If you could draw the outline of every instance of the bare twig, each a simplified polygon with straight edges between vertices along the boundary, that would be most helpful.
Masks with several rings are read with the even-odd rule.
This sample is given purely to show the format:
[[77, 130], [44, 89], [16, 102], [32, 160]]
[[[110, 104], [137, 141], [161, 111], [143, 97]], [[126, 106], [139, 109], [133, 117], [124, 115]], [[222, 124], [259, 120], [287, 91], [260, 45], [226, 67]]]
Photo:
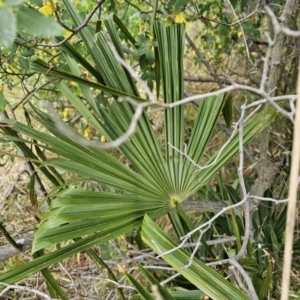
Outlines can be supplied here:
[[[252, 61], [252, 59], [251, 59], [249, 50], [248, 45], [246, 39], [245, 33], [243, 28], [241, 20], [239, 20], [237, 15], [230, 1], [228, 0], [227, 1], [227, 2], [231, 9], [234, 15], [237, 20], [237, 22], [239, 26], [242, 33], [244, 43], [248, 59], [251, 64], [256, 67], [254, 63]], [[252, 15], [251, 13], [250, 15]]]
[[229, 263], [241, 274], [248, 287], [248, 291], [249, 299], [254, 300], [258, 300], [258, 297], [255, 290], [251, 279], [247, 273], [238, 262], [234, 259], [229, 259]]
[[33, 240], [33, 236], [31, 235], [28, 236], [23, 238], [16, 241], [16, 244], [20, 247], [17, 249], [10, 244], [6, 245], [0, 246], [0, 262], [3, 261], [4, 261], [11, 257], [19, 254], [31, 248]]
[[[245, 113], [245, 105], [242, 105], [241, 110], [241, 115], [239, 127], [239, 154], [240, 152], [239, 161], [238, 174], [239, 180], [239, 184], [241, 188], [243, 198], [248, 199], [248, 195], [246, 189], [243, 172], [244, 162], [244, 155], [243, 148], [244, 144], [243, 139], [244, 117]], [[245, 201], [244, 204], [244, 209], [245, 231], [245, 238], [243, 242], [242, 246], [240, 250], [234, 258], [237, 261], [245, 255], [247, 246], [250, 236], [250, 231], [252, 230], [250, 222], [250, 212], [249, 201]]]
[[[222, 78], [219, 77], [218, 80], [216, 78], [212, 77], [208, 77], [198, 76], [199, 77], [184, 76], [184, 80], [190, 82], [206, 82], [217, 83], [221, 83], [223, 85], [231, 85], [232, 83], [232, 81]], [[243, 83], [237, 82], [238, 83], [242, 84]]]
[[205, 58], [205, 57], [196, 46], [192, 39], [191, 39], [187, 33], [186, 34], [186, 39], [192, 48], [195, 52], [198, 57], [205, 66], [206, 68], [210, 74], [214, 79], [221, 89], [222, 86], [222, 83], [217, 75], [215, 71], [209, 63]]
[[93, 8], [86, 18], [85, 20], [81, 25], [74, 29], [70, 35], [61, 41], [57, 43], [53, 44], [50, 44], [38, 43], [37, 46], [50, 47], [57, 47], [62, 45], [68, 41], [76, 34], [82, 29], [87, 26], [89, 22], [93, 16], [97, 11], [102, 4], [103, 4], [105, 0], [99, 0], [98, 2], [97, 0], [97, 5]]
[[14, 248], [19, 251], [22, 249], [22, 246], [17, 243], [11, 236], [7, 231], [3, 224], [0, 221], [0, 231], [1, 231], [3, 235], [7, 240], [13, 247]]
[[35, 296], [39, 296], [46, 299], [47, 300], [59, 300], [57, 299], [51, 298], [50, 296], [37, 290], [33, 288], [30, 288], [25, 286], [13, 285], [7, 284], [3, 282], [0, 282], [0, 286], [2, 285], [6, 286], [0, 293], [1, 298], [5, 293], [11, 289], [24, 291], [33, 293]]
[[288, 300], [289, 298], [290, 279], [291, 271], [291, 266], [293, 251], [294, 229], [296, 216], [297, 194], [299, 184], [298, 179], [299, 174], [300, 156], [300, 66], [299, 68], [297, 90], [298, 94], [297, 105], [297, 109], [295, 119], [294, 132], [293, 141], [292, 160], [292, 164], [290, 173], [289, 192], [289, 198], [287, 215], [286, 220], [286, 229], [285, 231], [286, 235], [285, 239], [284, 256], [284, 262], [282, 276], [282, 285], [281, 300]]
[[[246, 16], [232, 23], [226, 23], [218, 21], [218, 20], [205, 17], [202, 15], [198, 16], [197, 19], [201, 19], [205, 20], [218, 24], [225, 26], [230, 27], [237, 25], [239, 25], [245, 21], [260, 12], [257, 9], [250, 13]], [[237, 20], [237, 16], [235, 14], [236, 18]]]

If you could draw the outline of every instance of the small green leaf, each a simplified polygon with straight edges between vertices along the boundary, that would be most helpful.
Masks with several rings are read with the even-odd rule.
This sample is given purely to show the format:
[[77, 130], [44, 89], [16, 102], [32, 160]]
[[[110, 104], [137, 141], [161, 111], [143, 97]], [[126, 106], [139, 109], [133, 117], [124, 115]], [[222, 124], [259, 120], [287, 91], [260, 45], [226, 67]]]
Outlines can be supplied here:
[[0, 112], [3, 112], [5, 109], [7, 102], [2, 91], [0, 91]]
[[21, 56], [18, 58], [18, 61], [21, 68], [25, 70], [29, 70], [29, 64], [28, 60]]
[[24, 51], [21, 53], [21, 56], [25, 57], [29, 57], [33, 56], [35, 52], [33, 51], [35, 50], [32, 49]]
[[0, 43], [2, 43], [4, 47], [9, 48], [11, 48], [15, 38], [17, 25], [16, 27], [16, 20], [15, 16], [8, 8], [4, 7], [0, 7]]
[[174, 1], [175, 0], [171, 1], [171, 4], [173, 4], [175, 9], [178, 10], [179, 10], [183, 9], [186, 4], [187, 6], [188, 0], [176, 0]]
[[18, 29], [36, 37], [41, 38], [46, 37], [50, 37], [63, 34], [63, 28], [54, 20], [50, 17], [45, 16], [33, 9], [27, 8], [23, 8], [18, 10], [17, 15], [18, 25]]
[[3, 1], [5, 6], [16, 6], [20, 5], [25, 1], [23, 0], [5, 0]]
[[271, 258], [268, 258], [268, 266], [266, 272], [265, 277], [259, 291], [258, 295], [259, 299], [265, 299], [265, 298], [269, 292], [271, 288], [272, 279], [273, 275], [273, 264]]
[[147, 50], [146, 47], [142, 46], [143, 47], [139, 47], [137, 51], [135, 52], [133, 57], [135, 58], [133, 59], [137, 59], [139, 58], [146, 53]]
[[11, 52], [9, 53], [8, 60], [8, 64], [12, 64], [14, 61], [17, 49], [18, 49], [18, 45], [15, 43], [14, 43], [11, 48]]

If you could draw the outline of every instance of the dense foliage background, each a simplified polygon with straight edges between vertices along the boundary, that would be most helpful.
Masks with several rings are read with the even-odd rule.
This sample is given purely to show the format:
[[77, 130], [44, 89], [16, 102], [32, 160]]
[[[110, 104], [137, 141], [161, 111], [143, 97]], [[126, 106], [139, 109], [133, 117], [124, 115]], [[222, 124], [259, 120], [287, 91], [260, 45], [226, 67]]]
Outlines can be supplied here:
[[[276, 299], [299, 298], [299, 249], [298, 227], [285, 233], [287, 219], [295, 221], [296, 205], [291, 219], [287, 207], [287, 197], [292, 208], [290, 173], [293, 129], [296, 122], [296, 92], [299, 58], [299, 4], [296, 0], [258, 1], [189, 1], [185, 0], [153, 1], [126, 0], [86, 1], [44, 1], [2, 0], [0, 7], [0, 66], [1, 160], [2, 174], [0, 206], [1, 210], [0, 229], [2, 233], [0, 252], [0, 295], [3, 299], [17, 297], [76, 299]], [[283, 265], [284, 245], [291, 242], [293, 249], [286, 260], [292, 264], [290, 283], [286, 292], [282, 286], [284, 270], [289, 270]]]

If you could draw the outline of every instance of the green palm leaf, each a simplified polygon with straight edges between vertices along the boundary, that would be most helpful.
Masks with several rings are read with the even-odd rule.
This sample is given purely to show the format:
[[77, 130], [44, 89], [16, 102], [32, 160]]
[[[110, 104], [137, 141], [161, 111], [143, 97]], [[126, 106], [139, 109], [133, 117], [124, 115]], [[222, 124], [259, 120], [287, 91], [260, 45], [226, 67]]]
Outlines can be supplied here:
[[[35, 234], [33, 252], [66, 240], [76, 240], [72, 244], [38, 258], [24, 266], [1, 275], [0, 281], [12, 283], [93, 246], [108, 241], [141, 225], [145, 242], [158, 252], [172, 248], [174, 244], [162, 234], [146, 215], [142, 225], [143, 218], [146, 213], [154, 219], [168, 212], [179, 237], [191, 230], [193, 225], [183, 211], [171, 211], [179, 201], [183, 201], [211, 179], [239, 150], [237, 133], [224, 150], [214, 165], [197, 173], [191, 159], [198, 163], [202, 157], [224, 104], [223, 97], [212, 97], [201, 101], [198, 109], [198, 113], [187, 148], [189, 159], [180, 153], [184, 148], [184, 106], [179, 106], [165, 111], [165, 154], [162, 150], [146, 112], [142, 114], [134, 134], [119, 148], [130, 164], [129, 168], [111, 154], [96, 147], [84, 146], [75, 137], [83, 137], [71, 127], [66, 127], [73, 133], [72, 138], [59, 129], [56, 118], [36, 109], [32, 104], [32, 115], [49, 133], [42, 132], [16, 121], [6, 121], [6, 125], [13, 127], [16, 131], [8, 127], [3, 130], [26, 154], [57, 187], [61, 183], [52, 175], [50, 167], [59, 168], [76, 173], [83, 180], [96, 181], [117, 191], [112, 193], [64, 189], [56, 193], [49, 212], [42, 218], [42, 222]], [[32, 70], [63, 80], [76, 81], [79, 85], [85, 98], [84, 101], [73, 94], [66, 84], [62, 81], [55, 83], [57, 89], [64, 95], [83, 118], [110, 141], [118, 138], [128, 130], [136, 107], [126, 102], [118, 102], [116, 97], [123, 96], [139, 101], [146, 101], [139, 94], [135, 81], [129, 73], [116, 59], [103, 33], [97, 33], [96, 40], [89, 28], [83, 28], [79, 33], [92, 61], [92, 63], [81, 57], [71, 44], [66, 43], [61, 49], [72, 72], [67, 72], [38, 60], [32, 61]], [[156, 60], [160, 65], [155, 68], [161, 72], [157, 76], [162, 79], [163, 102], [169, 104], [175, 103], [183, 98], [183, 69], [184, 25], [180, 24], [168, 26], [158, 21], [154, 27], [154, 33], [157, 40]], [[187, 270], [181, 269], [188, 262], [188, 254], [181, 250], [164, 257], [168, 262], [201, 290], [205, 291], [216, 299], [246, 299], [244, 294], [235, 288], [213, 271], [196, 259]], [[252, 119], [244, 128], [244, 143], [248, 142], [261, 130], [270, 124], [276, 113], [272, 107]], [[105, 24], [113, 45], [120, 56], [125, 57], [113, 21], [109, 18]], [[43, 148], [59, 156], [40, 163], [27, 144]], [[76, 27], [84, 22], [70, 0], [63, 1]], [[102, 91], [109, 99], [109, 105], [98, 107], [91, 88]], [[81, 68], [86, 69], [99, 83], [79, 77]], [[33, 139], [28, 141], [19, 137], [15, 132], [19, 132]], [[215, 159], [215, 154], [208, 163]], [[163, 247], [158, 249], [155, 245]]]
[[58, 196], [53, 202], [52, 208], [50, 212], [44, 215], [42, 222], [45, 221], [40, 226], [35, 235], [33, 252], [52, 244], [82, 236], [99, 231], [105, 236], [104, 232], [111, 230], [123, 223], [133, 222], [138, 219], [141, 219], [146, 212], [154, 214], [156, 217], [169, 211], [171, 209], [164, 202], [157, 200], [140, 198], [127, 195], [102, 193], [96, 192], [66, 190], [66, 194], [62, 193], [62, 197]]
[[[119, 236], [125, 232], [132, 230], [141, 224], [142, 219], [138, 218], [134, 220], [116, 222], [119, 223], [114, 226], [106, 228], [100, 233], [97, 233], [87, 237], [79, 240], [69, 245], [45, 255], [42, 256], [20, 267], [0, 275], [0, 282], [13, 283], [19, 281], [29, 275], [37, 272], [47, 267], [55, 264], [78, 253], [86, 250], [92, 247], [96, 244], [100, 244], [104, 243], [109, 240], [113, 239]], [[4, 287], [0, 285], [0, 289]], [[43, 245], [46, 246], [47, 244]]]
[[[248, 299], [248, 296], [241, 291], [240, 290], [202, 262], [195, 257], [188, 268], [190, 255], [186, 250], [179, 249], [167, 254], [163, 255], [162, 258], [171, 265], [174, 269], [185, 277], [198, 288], [212, 298], [217, 300]], [[159, 255], [171, 250], [177, 246], [146, 214], [143, 222], [142, 229], [142, 237], [144, 242]]]

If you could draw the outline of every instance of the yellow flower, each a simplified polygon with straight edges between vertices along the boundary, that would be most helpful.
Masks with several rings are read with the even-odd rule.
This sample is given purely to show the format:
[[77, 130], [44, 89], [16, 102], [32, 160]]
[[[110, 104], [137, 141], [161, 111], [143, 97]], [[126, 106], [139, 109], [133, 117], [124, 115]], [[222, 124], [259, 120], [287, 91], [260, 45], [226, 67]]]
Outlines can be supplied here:
[[91, 127], [87, 127], [84, 132], [84, 137], [88, 139], [90, 139], [92, 136], [92, 132], [90, 128]]
[[237, 34], [239, 39], [243, 34], [242, 31], [239, 31]]
[[100, 141], [103, 143], [107, 141], [107, 140], [104, 135], [102, 135]]
[[186, 23], [186, 21], [182, 13], [181, 13], [177, 15], [176, 16], [174, 20], [175, 23]]
[[39, 12], [43, 14], [44, 15], [48, 16], [53, 14], [53, 8], [51, 4], [49, 3], [46, 4], [39, 9]]
[[66, 120], [68, 119], [69, 115], [69, 110], [68, 109], [64, 109], [63, 112], [63, 120], [67, 121]]

